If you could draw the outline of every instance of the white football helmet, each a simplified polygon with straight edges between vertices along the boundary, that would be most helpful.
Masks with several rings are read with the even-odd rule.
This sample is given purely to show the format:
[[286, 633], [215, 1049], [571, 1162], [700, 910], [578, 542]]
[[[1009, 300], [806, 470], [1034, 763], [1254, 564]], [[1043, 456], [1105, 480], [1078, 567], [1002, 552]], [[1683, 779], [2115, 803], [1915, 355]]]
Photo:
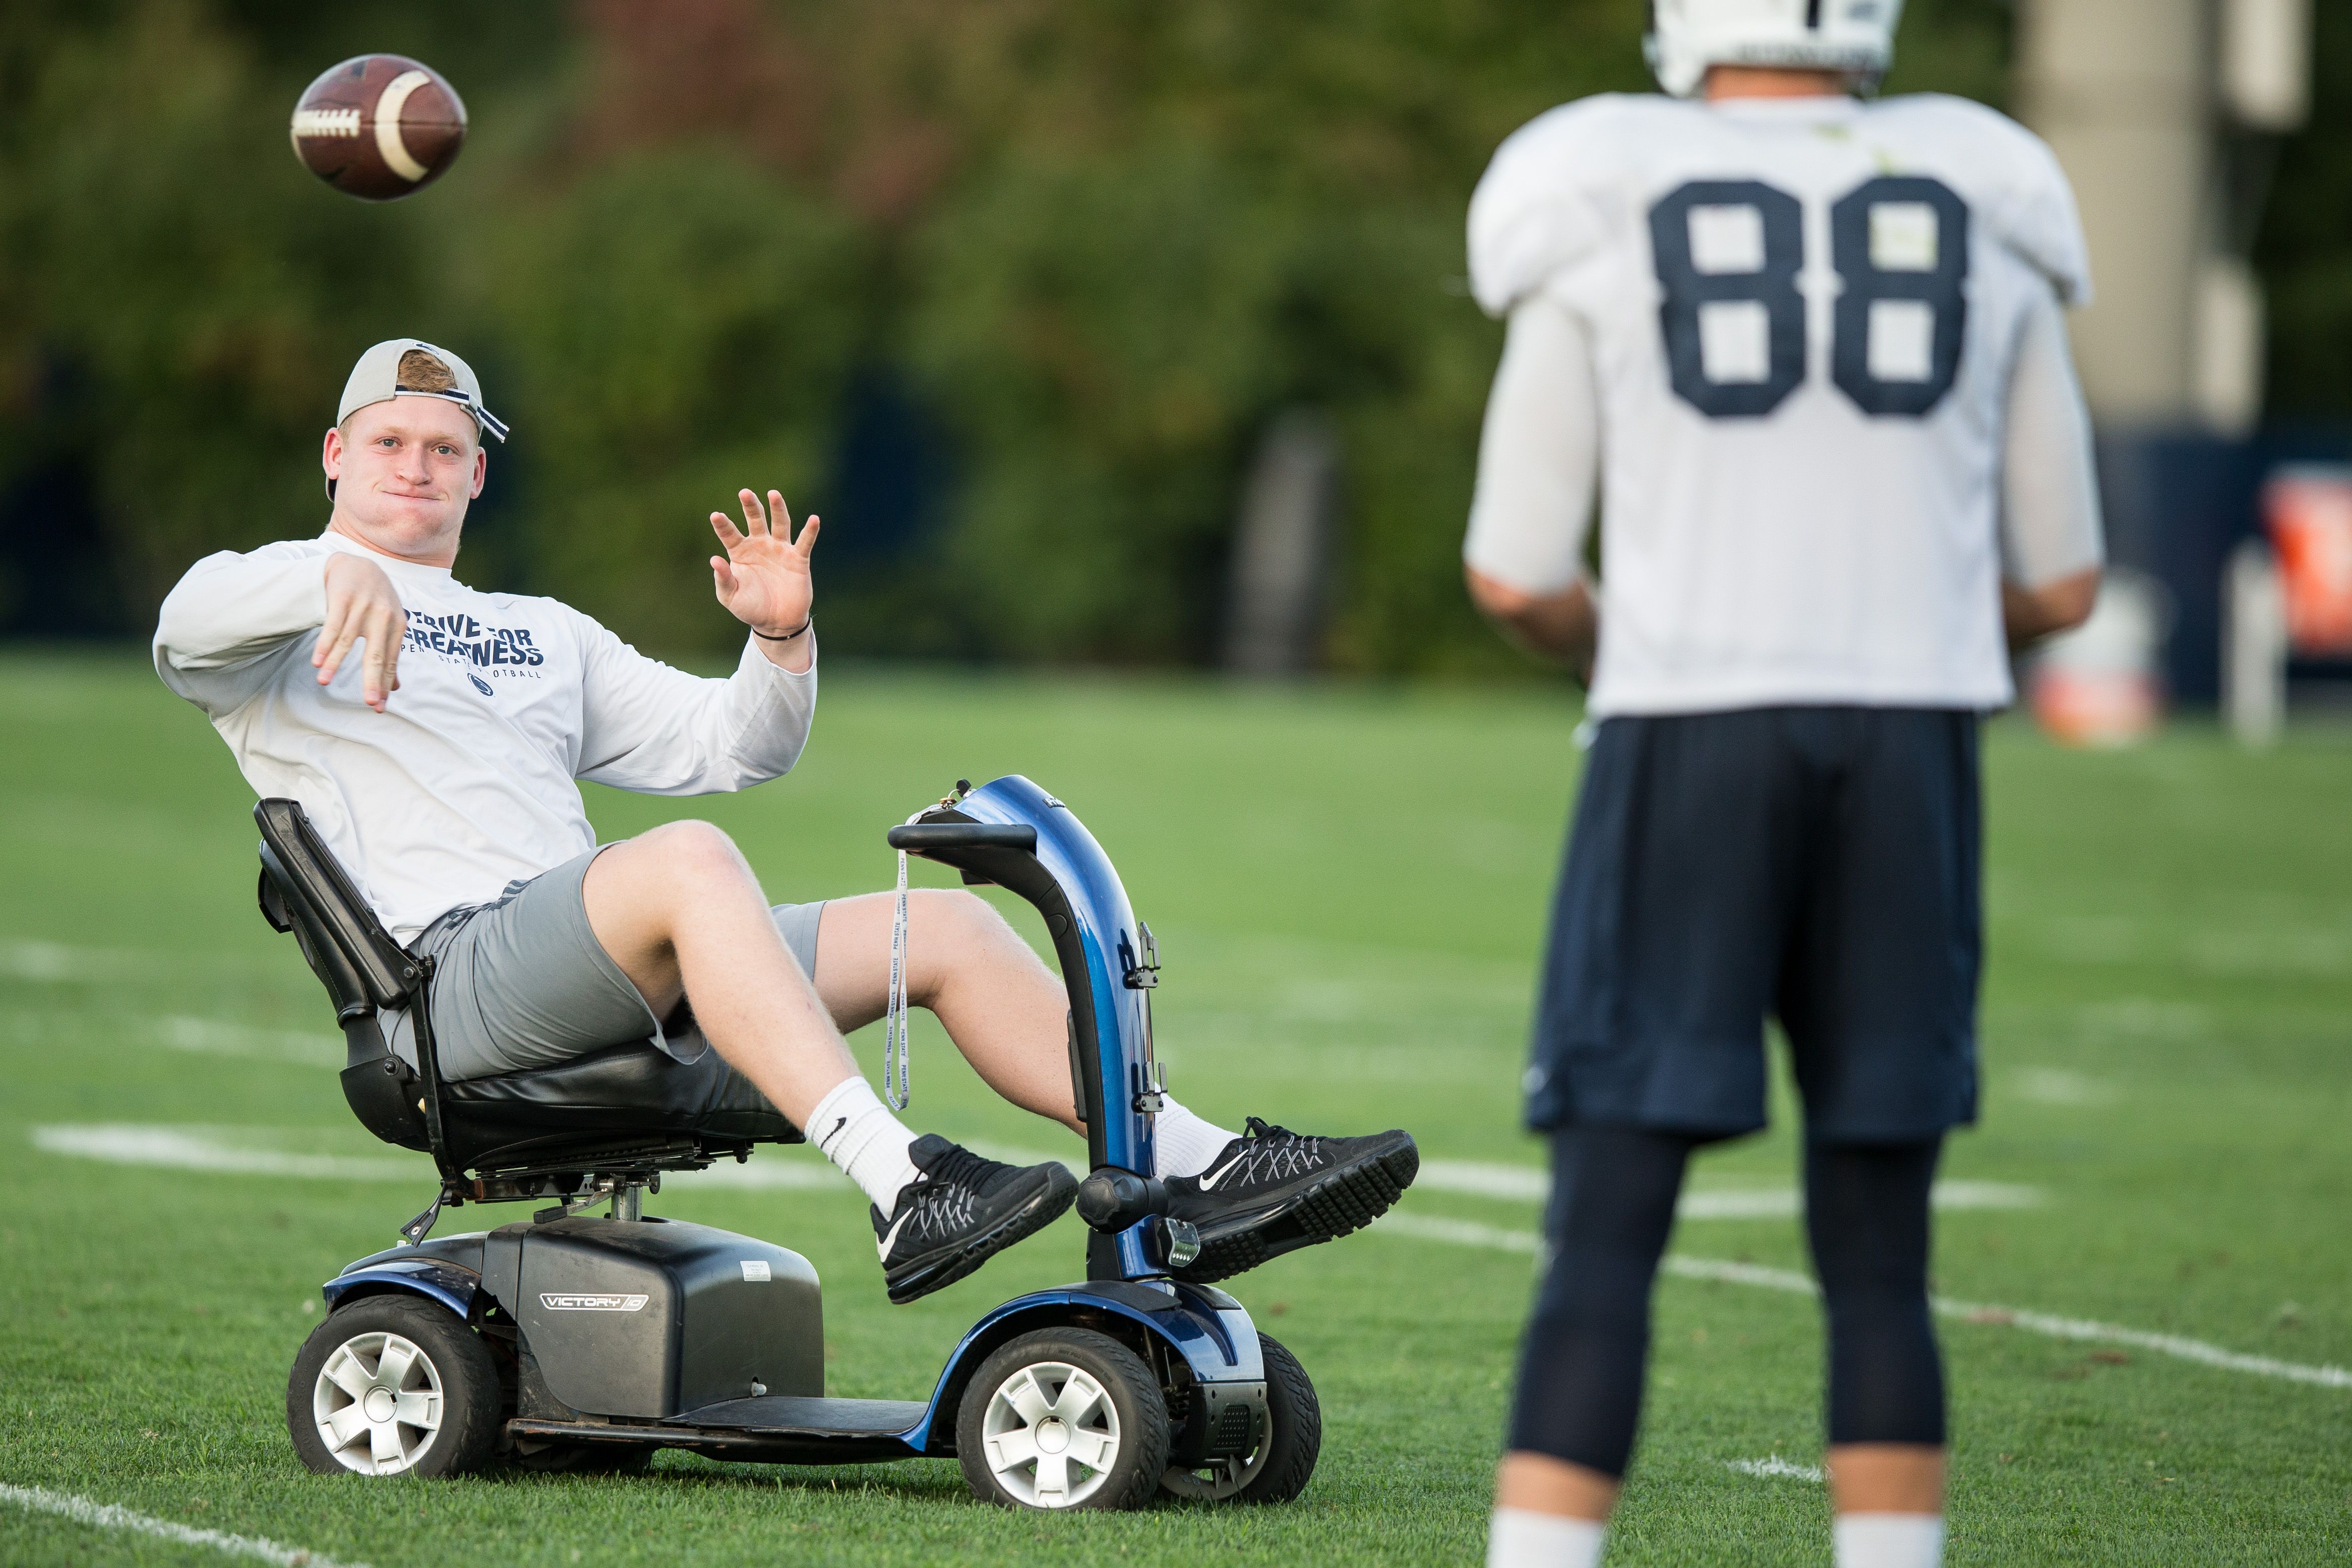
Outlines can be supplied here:
[[1872, 88], [1890, 65], [1903, 0], [1651, 0], [1651, 27], [1645, 38], [1645, 55], [1663, 89], [1675, 97], [1693, 97], [1701, 89], [1708, 68], [1717, 64], [1827, 69], [1849, 72], [1864, 89]]

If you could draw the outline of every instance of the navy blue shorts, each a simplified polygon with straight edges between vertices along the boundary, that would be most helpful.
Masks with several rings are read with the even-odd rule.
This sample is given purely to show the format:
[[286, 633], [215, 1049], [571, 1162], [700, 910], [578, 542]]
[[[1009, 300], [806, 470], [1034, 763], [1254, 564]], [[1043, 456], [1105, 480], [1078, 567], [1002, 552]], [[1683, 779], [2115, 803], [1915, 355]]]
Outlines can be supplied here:
[[1588, 760], [1553, 916], [1528, 1083], [1528, 1122], [1539, 1131], [1600, 1121], [1706, 1136], [1732, 1136], [1765, 1126], [1765, 1021], [1776, 1016], [1789, 1038], [1811, 1139], [1833, 1144], [1930, 1139], [1977, 1117], [1975, 1012], [1981, 954], [1979, 715], [1966, 710], [1845, 707], [1784, 707], [1697, 714], [1617, 717], [1602, 721]]

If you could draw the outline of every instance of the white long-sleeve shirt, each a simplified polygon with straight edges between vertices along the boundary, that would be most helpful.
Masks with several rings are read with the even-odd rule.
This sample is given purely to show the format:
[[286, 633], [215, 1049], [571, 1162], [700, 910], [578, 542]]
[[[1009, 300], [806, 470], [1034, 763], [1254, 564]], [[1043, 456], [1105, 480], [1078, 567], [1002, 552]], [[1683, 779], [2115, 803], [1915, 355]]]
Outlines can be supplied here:
[[[641, 655], [592, 618], [551, 598], [476, 592], [445, 570], [388, 558], [333, 533], [199, 560], [164, 600], [152, 651], [163, 682], [207, 713], [257, 795], [298, 799], [389, 930], [405, 942], [448, 909], [496, 900], [510, 882], [538, 875], [594, 847], [576, 780], [583, 778], [645, 794], [686, 795], [737, 790], [787, 773], [807, 741], [817, 689], [815, 668], [796, 675], [775, 666], [748, 639], [736, 672], [725, 679], [699, 679]], [[336, 552], [362, 555], [386, 572], [409, 616], [396, 689], [381, 715], [362, 703], [362, 651], [354, 649], [331, 684], [319, 686], [310, 656], [325, 614], [324, 568]]]
[[1989, 109], [1941, 97], [1739, 100], [1719, 104], [1602, 96], [1544, 114], [1503, 144], [1470, 208], [1471, 279], [1481, 305], [1511, 323], [1487, 414], [1465, 560], [1479, 573], [1528, 592], [1552, 593], [1578, 579], [1597, 497], [1601, 534], [1593, 713], [1666, 713], [1807, 702], [1994, 708], [2011, 697], [1999, 591], [2002, 577], [2032, 587], [2100, 563], [2098, 505], [2088, 422], [2066, 350], [2062, 307], [2087, 299], [2091, 280], [2071, 193], [2046, 147]]

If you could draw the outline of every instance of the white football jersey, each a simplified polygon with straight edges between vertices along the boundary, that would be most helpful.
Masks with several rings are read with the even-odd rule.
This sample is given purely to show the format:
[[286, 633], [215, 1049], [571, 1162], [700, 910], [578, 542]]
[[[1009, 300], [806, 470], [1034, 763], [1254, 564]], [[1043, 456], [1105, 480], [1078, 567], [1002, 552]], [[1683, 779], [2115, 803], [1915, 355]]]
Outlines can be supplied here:
[[1498, 316], [1538, 296], [1572, 314], [1589, 337], [1601, 419], [1601, 638], [1591, 703], [1593, 712], [1673, 712], [1803, 702], [1994, 708], [2012, 696], [1998, 595], [2003, 423], [2021, 334], [2032, 311], [2088, 298], [2088, 261], [2071, 191], [2047, 147], [2005, 116], [1958, 98], [1740, 100], [1710, 105], [1655, 97], [1601, 96], [1546, 112], [1505, 142], [1470, 207], [1470, 277], [1479, 304]]

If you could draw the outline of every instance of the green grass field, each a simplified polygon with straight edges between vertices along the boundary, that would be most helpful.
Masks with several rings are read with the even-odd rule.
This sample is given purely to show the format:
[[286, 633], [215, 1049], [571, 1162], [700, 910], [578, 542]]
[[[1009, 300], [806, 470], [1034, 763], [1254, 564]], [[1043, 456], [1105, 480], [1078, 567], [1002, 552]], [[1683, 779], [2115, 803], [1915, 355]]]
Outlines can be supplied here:
[[[1016, 1517], [974, 1505], [951, 1462], [800, 1471], [664, 1456], [647, 1478], [374, 1481], [308, 1475], [281, 1427], [285, 1372], [340, 1265], [383, 1245], [430, 1191], [424, 1160], [370, 1141], [344, 1110], [323, 994], [254, 911], [250, 795], [200, 716], [167, 695], [135, 657], [0, 658], [0, 1486], [68, 1493], [199, 1529], [267, 1538], [351, 1563], [1466, 1563], [1477, 1559], [1516, 1333], [1528, 1295], [1538, 1147], [1515, 1122], [1531, 967], [1577, 764], [1569, 708], [1536, 690], [1240, 692], [1209, 684], [834, 671], [803, 769], [748, 796], [675, 803], [593, 792], [590, 808], [608, 836], [698, 813], [733, 832], [780, 900], [885, 886], [884, 830], [957, 777], [1027, 772], [1072, 805], [1109, 848], [1162, 947], [1158, 1031], [1172, 1089], [1207, 1115], [1340, 1131], [1407, 1125], [1433, 1164], [1391, 1224], [1232, 1282], [1316, 1376], [1327, 1415], [1321, 1469], [1296, 1506], [1260, 1512], [1177, 1506], [1120, 1517]], [[1955, 1437], [1952, 1562], [2297, 1563], [2352, 1559], [2352, 1381], [2307, 1370], [2351, 1365], [2352, 837], [2352, 738], [2313, 732], [2256, 759], [2193, 729], [2128, 754], [2063, 753], [2007, 721], [1991, 730], [1985, 1125], [1952, 1142], [1945, 1175], [1970, 1184], [1938, 1223], [1937, 1289], [1965, 1303], [1944, 1321]], [[1825, 1563], [1815, 1305], [1764, 1271], [1804, 1268], [1796, 1222], [1774, 1207], [1791, 1183], [1795, 1147], [1785, 1101], [1773, 1133], [1706, 1154], [1660, 1300], [1647, 1432], [1612, 1547], [1612, 1563]], [[921, 1398], [959, 1331], [994, 1300], [1082, 1272], [1075, 1218], [912, 1308], [886, 1303], [860, 1200], [798, 1149], [752, 1162], [815, 1179], [764, 1190], [676, 1181], [651, 1206], [792, 1245], [828, 1280], [827, 1360], [836, 1394]], [[917, 1038], [915, 1124], [1004, 1145], [1076, 1153], [1073, 1140], [991, 1100], [935, 1028]], [[29, 1510], [0, 1495], [0, 1563], [230, 1562], [217, 1551]], [[2062, 1327], [2032, 1313], [2172, 1336], [2256, 1361], [2189, 1360], [2179, 1344]], [[450, 1233], [522, 1216], [470, 1208], [444, 1217]]]

